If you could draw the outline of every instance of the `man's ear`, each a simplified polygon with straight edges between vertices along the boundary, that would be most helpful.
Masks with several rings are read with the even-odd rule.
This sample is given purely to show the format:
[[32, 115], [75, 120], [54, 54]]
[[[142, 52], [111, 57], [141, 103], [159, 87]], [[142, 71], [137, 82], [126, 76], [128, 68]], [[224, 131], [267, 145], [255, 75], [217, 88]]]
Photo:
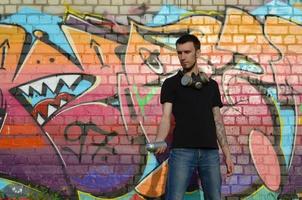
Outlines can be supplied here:
[[199, 49], [197, 50], [196, 51], [196, 58], [199, 58], [201, 54], [201, 50]]

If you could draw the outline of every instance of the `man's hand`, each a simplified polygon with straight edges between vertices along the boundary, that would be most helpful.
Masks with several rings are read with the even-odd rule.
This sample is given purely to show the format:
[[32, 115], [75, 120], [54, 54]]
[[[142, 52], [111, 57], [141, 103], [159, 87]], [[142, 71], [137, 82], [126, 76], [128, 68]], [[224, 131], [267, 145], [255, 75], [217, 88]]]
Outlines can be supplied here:
[[159, 142], [149, 143], [146, 145], [146, 149], [151, 152], [153, 152], [157, 154], [158, 153], [162, 153], [166, 150], [167, 146], [167, 143], [164, 141], [157, 141]]
[[231, 157], [228, 157], [225, 159], [227, 170], [226, 176], [228, 177], [232, 176], [232, 175], [234, 171], [234, 165], [232, 160]]
[[167, 147], [168, 146], [162, 146], [164, 147], [159, 147], [155, 152], [155, 154], [160, 154], [164, 152], [165, 152], [165, 151]]

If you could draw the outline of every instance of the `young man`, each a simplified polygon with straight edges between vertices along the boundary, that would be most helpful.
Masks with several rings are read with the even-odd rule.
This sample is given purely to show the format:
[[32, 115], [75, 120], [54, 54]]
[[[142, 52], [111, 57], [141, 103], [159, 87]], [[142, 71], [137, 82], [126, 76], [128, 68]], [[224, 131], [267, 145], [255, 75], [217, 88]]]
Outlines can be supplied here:
[[[175, 127], [173, 135], [172, 147], [169, 158], [169, 169], [167, 183], [166, 200], [182, 200], [193, 172], [197, 168], [199, 176], [201, 180], [205, 199], [208, 200], [221, 200], [221, 179], [218, 141], [224, 155], [227, 169], [227, 177], [233, 173], [234, 167], [231, 156], [220, 111], [222, 104], [219, 90], [217, 82], [210, 78], [207, 83], [203, 83], [201, 88], [190, 85], [183, 85], [182, 80], [183, 76], [198, 77], [200, 72], [197, 63], [197, 59], [200, 55], [200, 41], [193, 35], [185, 34], [176, 41], [176, 47], [178, 56], [182, 69], [176, 75], [165, 80], [161, 90], [161, 102], [163, 105], [163, 115], [159, 126], [159, 130], [155, 142], [160, 142], [164, 141], [168, 134], [170, 127], [170, 120], [172, 112], [175, 119]], [[157, 149], [156, 153], [161, 153], [165, 151], [165, 146]]]

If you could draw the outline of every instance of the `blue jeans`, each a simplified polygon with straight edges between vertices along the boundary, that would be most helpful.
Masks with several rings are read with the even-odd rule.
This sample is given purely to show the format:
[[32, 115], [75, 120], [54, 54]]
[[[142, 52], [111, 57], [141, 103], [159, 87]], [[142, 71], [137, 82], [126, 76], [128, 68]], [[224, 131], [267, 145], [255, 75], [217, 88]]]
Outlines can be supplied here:
[[184, 196], [194, 170], [197, 169], [199, 176], [201, 180], [205, 200], [221, 200], [221, 177], [220, 166], [219, 149], [198, 149], [180, 148], [176, 148], [171, 150], [169, 160], [169, 166], [167, 183], [166, 194], [165, 200], [183, 200]]

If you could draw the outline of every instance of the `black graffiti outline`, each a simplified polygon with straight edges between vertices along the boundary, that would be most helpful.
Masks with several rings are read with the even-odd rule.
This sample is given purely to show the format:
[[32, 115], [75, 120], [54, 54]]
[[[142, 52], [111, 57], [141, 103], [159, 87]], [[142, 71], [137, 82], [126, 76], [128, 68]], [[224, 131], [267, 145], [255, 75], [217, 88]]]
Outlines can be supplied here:
[[[159, 58], [160, 52], [157, 51], [159, 50], [155, 50], [152, 52], [148, 49], [144, 47], [140, 47], [139, 49], [139, 53], [141, 60], [142, 58], [143, 64], [144, 64], [148, 66], [151, 70], [157, 74], [162, 74], [164, 73], [164, 69], [163, 65], [160, 60]], [[145, 58], [142, 51], [149, 53], [149, 56]], [[157, 71], [159, 70], [163, 72], [162, 73], [158, 73]]]
[[[110, 153], [114, 154], [112, 155], [117, 155], [115, 148], [106, 146], [110, 140], [111, 141], [115, 136], [119, 135], [115, 131], [109, 132], [104, 130], [100, 128], [95, 124], [90, 122], [91, 123], [86, 123], [79, 121], [74, 121], [66, 126], [64, 130], [64, 137], [66, 141], [74, 142], [79, 141], [80, 143], [80, 149], [78, 153], [69, 147], [63, 147], [62, 149], [65, 151], [72, 153], [78, 158], [80, 164], [82, 161], [82, 157], [83, 149], [84, 145], [88, 145], [86, 143], [86, 137], [87, 137], [90, 130], [92, 130], [103, 135], [105, 135], [105, 139], [99, 143], [91, 143], [91, 145], [95, 146], [99, 146], [91, 156], [92, 161], [94, 161], [94, 159], [98, 152], [102, 149], [104, 149]], [[68, 137], [68, 132], [69, 128], [73, 127], [76, 126], [80, 128], [81, 130], [81, 134], [76, 138], [72, 138]], [[105, 159], [106, 161], [106, 156]]]
[[2, 128], [4, 124], [7, 113], [7, 102], [5, 101], [4, 96], [1, 89], [0, 90], [0, 134], [2, 129]]
[[1, 59], [0, 70], [6, 70], [4, 66], [4, 65], [6, 58], [7, 54], [7, 50], [8, 48], [9, 50], [10, 46], [8, 39], [7, 39], [0, 45], [0, 49], [1, 47], [2, 49]]
[[101, 67], [101, 68], [106, 67], [110, 67], [110, 66], [104, 63], [103, 55], [101, 54], [103, 54], [101, 49], [101, 45], [96, 41], [97, 40], [91, 39], [90, 44], [90, 48], [94, 48], [93, 49], [95, 52], [102, 66]]

